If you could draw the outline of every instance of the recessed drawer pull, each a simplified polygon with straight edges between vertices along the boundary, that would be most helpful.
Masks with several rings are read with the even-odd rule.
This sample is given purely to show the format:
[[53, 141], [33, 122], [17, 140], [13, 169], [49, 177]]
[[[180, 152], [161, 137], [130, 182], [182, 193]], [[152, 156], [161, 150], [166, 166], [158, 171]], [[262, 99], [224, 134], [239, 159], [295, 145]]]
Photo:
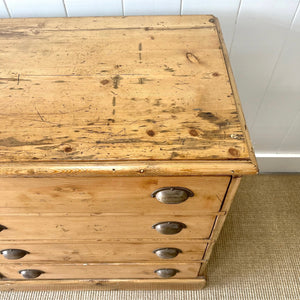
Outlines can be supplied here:
[[152, 225], [152, 228], [156, 230], [158, 232], [162, 234], [169, 235], [177, 234], [178, 233], [184, 228], [186, 228], [186, 226], [184, 223], [178, 222], [166, 221], [168, 222], [162, 222]]
[[190, 190], [186, 188], [182, 187], [165, 187], [158, 189], [152, 193], [151, 197], [155, 198], [162, 203], [167, 204], [177, 204], [181, 203], [185, 201], [190, 197], [194, 197], [194, 193]]
[[169, 268], [166, 268], [162, 269], [158, 269], [154, 271], [157, 275], [163, 278], [169, 278], [175, 276], [179, 271], [180, 270]]
[[0, 225], [0, 232], [7, 229], [8, 228], [2, 225]]
[[29, 254], [30, 253], [26, 251], [21, 249], [5, 249], [0, 252], [6, 259], [12, 259], [10, 260], [19, 259], [23, 257], [27, 254]]
[[20, 270], [19, 272], [23, 277], [27, 279], [31, 279], [39, 277], [40, 275], [44, 273], [43, 271], [34, 269], [23, 269], [25, 270]]
[[183, 253], [182, 252], [180, 249], [176, 248], [160, 248], [153, 251], [153, 253], [154, 253], [159, 257], [163, 259], [168, 259], [175, 258], [179, 253]]

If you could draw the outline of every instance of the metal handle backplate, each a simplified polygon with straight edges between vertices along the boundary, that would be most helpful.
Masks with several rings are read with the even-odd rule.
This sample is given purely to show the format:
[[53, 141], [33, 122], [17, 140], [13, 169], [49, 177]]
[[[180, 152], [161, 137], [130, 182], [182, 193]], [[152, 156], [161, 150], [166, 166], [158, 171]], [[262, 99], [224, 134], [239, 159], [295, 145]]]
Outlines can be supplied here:
[[186, 228], [186, 226], [185, 224], [180, 222], [167, 221], [165, 222], [160, 222], [153, 225], [152, 226], [153, 229], [162, 234], [169, 235], [177, 234], [178, 233], [184, 228]]
[[179, 271], [179, 270], [171, 268], [165, 268], [161, 269], [158, 269], [154, 271], [157, 275], [163, 278], [169, 278], [175, 276]]
[[175, 258], [179, 253], [183, 253], [182, 252], [180, 249], [176, 248], [158, 248], [160, 249], [156, 249], [152, 252], [155, 253], [159, 258], [166, 259], [170, 259]]
[[19, 259], [23, 257], [27, 254], [29, 254], [30, 253], [26, 251], [21, 249], [4, 249], [3, 251], [2, 249], [0, 253], [7, 259], [12, 259], [10, 260]]
[[3, 225], [0, 224], [0, 232], [7, 229], [7, 227]]
[[167, 204], [177, 204], [181, 203], [185, 201], [190, 197], [194, 197], [194, 193], [190, 190], [186, 188], [182, 187], [164, 187], [154, 191], [151, 195], [154, 199], [154, 197], [159, 201], [162, 203]]
[[40, 275], [44, 273], [43, 271], [34, 269], [23, 269], [25, 270], [20, 270], [19, 272], [23, 277], [27, 279], [31, 279], [39, 277]]

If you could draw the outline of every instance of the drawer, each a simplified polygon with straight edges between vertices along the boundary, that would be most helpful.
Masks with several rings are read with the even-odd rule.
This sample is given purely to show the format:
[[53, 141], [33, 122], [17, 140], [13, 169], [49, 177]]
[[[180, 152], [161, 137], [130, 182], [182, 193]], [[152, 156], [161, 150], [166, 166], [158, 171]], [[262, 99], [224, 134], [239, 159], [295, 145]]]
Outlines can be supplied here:
[[[65, 178], [0, 178], [0, 209], [2, 214], [9, 213], [45, 213], [49, 212], [62, 213], [85, 213], [128, 212], [161, 214], [166, 213], [177, 213], [185, 211], [185, 213], [212, 212], [218, 212], [222, 203], [227, 188], [230, 180], [230, 176], [192, 176], [190, 177], [116, 177], [79, 178], [75, 177]], [[179, 204], [166, 204], [159, 202], [156, 198], [152, 198], [151, 194], [158, 189], [164, 187], [175, 187], [185, 187], [193, 192], [194, 196]]]
[[121, 261], [126, 262], [135, 261], [133, 262], [154, 261], [162, 261], [166, 260], [171, 261], [197, 261], [202, 260], [207, 243], [199, 241], [189, 242], [178, 241], [166, 243], [167, 242], [146, 243], [126, 243], [112, 242], [90, 243], [40, 243], [34, 244], [26, 242], [22, 243], [1, 243], [0, 250], [2, 254], [0, 257], [0, 263], [16, 263], [16, 260], [23, 262], [49, 262], [53, 263], [58, 262], [70, 262], [77, 263], [82, 262], [86, 263], [113, 262], [117, 262]]
[[[87, 240], [93, 240], [109, 238], [135, 238], [142, 239], [165, 238], [166, 240], [192, 238], [200, 238], [205, 239], [209, 238], [216, 217], [215, 215], [199, 216], [191, 215], [193, 216], [173, 216], [163, 215], [159, 216], [121, 215], [80, 216], [54, 216], [50, 215], [38, 216], [21, 216], [23, 215], [10, 216], [2, 215], [0, 218], [0, 224], [6, 228], [0, 232], [0, 239], [3, 243], [4, 240], [38, 240], [42, 239], [46, 240], [57, 239], [72, 240], [76, 239]], [[179, 233], [170, 235], [163, 234], [152, 228], [153, 225], [166, 221], [177, 222], [185, 227]]]
[[[172, 278], [193, 278], [197, 277], [200, 266], [200, 263], [176, 263], [149, 263], [127, 264], [123, 263], [101, 264], [24, 264], [0, 264], [0, 272], [6, 279], [24, 279], [22, 275], [19, 272], [23, 269], [26, 277], [39, 275], [36, 280], [41, 279], [89, 279], [87, 278], [95, 279], [128, 278], [160, 278], [160, 276], [155, 272], [156, 270], [167, 269], [177, 270], [176, 274], [173, 274]], [[35, 272], [26, 270], [36, 270], [44, 273]], [[168, 273], [172, 276], [172, 270]]]

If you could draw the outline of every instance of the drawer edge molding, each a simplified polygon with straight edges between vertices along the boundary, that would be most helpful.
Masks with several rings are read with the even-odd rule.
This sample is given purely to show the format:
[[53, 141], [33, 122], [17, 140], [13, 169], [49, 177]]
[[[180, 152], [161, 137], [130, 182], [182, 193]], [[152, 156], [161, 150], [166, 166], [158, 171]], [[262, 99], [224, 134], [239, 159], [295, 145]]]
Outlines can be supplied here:
[[224, 175], [237, 176], [247, 174], [257, 174], [258, 170], [256, 165], [249, 160], [216, 161], [210, 160], [204, 160], [194, 161], [184, 160], [176, 161], [121, 161], [77, 162], [62, 162], [58, 163], [50, 162], [29, 162], [7, 163], [0, 163], [0, 177], [31, 177], [86, 176], [161, 176], [186, 176], [194, 175], [192, 176], [213, 175]]

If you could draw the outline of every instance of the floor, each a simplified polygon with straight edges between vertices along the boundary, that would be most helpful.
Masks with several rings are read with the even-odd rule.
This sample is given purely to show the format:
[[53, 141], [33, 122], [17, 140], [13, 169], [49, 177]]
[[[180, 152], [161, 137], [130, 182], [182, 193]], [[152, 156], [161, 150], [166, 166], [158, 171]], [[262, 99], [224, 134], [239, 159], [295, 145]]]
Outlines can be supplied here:
[[245, 177], [242, 182], [213, 253], [208, 268], [208, 285], [204, 290], [198, 291], [137, 291], [133, 292], [127, 291], [82, 291], [56, 292], [52, 291], [36, 292], [1, 292], [0, 300], [23, 300], [27, 299], [40, 300], [65, 300], [74, 299], [86, 300], [105, 299], [114, 300], [121, 299], [158, 300], [223, 299], [238, 300], [257, 299], [261, 300], [272, 299], [296, 300], [300, 298], [300, 175], [260, 175]]

